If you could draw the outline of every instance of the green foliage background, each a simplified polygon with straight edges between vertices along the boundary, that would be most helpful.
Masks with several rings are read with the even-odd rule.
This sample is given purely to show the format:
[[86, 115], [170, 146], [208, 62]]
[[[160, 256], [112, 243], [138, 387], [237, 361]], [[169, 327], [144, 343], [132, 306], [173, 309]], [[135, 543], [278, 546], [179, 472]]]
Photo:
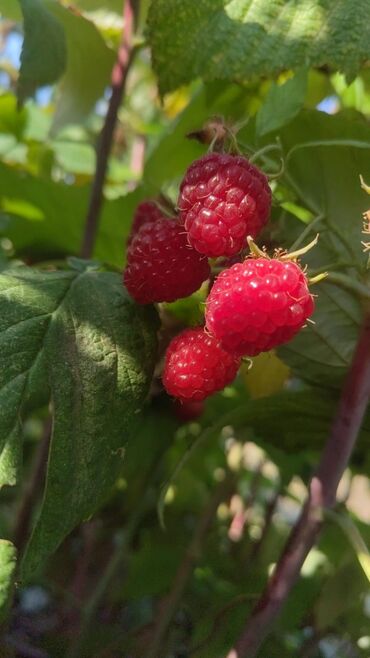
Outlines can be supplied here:
[[[156, 0], [135, 3], [137, 49], [120, 109], [104, 189], [105, 199], [92, 261], [79, 260], [88, 201], [96, 165], [96, 147], [106, 112], [110, 74], [123, 28], [119, 1], [79, 0], [71, 5], [55, 0], [3, 0], [0, 9], [0, 33], [5, 46], [16, 35], [24, 35], [19, 67], [5, 48], [0, 60], [0, 475], [3, 503], [0, 513], [0, 601], [7, 651], [14, 655], [25, 598], [33, 585], [42, 586], [49, 599], [45, 610], [57, 609], [57, 623], [43, 632], [41, 612], [32, 611], [32, 643], [53, 658], [68, 656], [149, 658], [153, 630], [212, 501], [217, 507], [182, 589], [159, 658], [187, 656], [219, 658], [228, 652], [278, 556], [305, 494], [305, 485], [323, 447], [369, 297], [367, 261], [361, 246], [362, 216], [370, 204], [358, 178], [370, 179], [370, 34], [368, 1], [196, 0]], [[237, 142], [245, 156], [260, 151], [258, 163], [268, 173], [282, 172], [272, 183], [274, 202], [271, 222], [261, 242], [288, 248], [320, 233], [319, 245], [303, 259], [311, 272], [329, 271], [329, 278], [316, 286], [317, 302], [313, 321], [293, 341], [262, 362], [257, 359], [251, 371], [243, 370], [233, 386], [208, 401], [202, 417], [184, 425], [160, 387], [160, 357], [169, 335], [202, 319], [203, 294], [157, 309], [136, 306], [122, 286], [121, 273], [134, 209], [140, 200], [164, 192], [176, 203], [178, 185], [187, 166], [207, 148], [185, 137], [215, 115], [238, 127]], [[311, 638], [315, 658], [355, 656], [369, 658], [369, 558], [365, 543], [369, 535], [366, 485], [370, 416], [368, 412], [346, 480], [348, 500], [342, 495], [273, 633], [262, 649], [261, 658], [304, 656]], [[32, 531], [15, 567], [14, 522], [25, 495], [47, 415], [52, 414], [53, 425], [46, 480], [32, 517]], [[87, 574], [75, 601], [75, 584], [83, 568]], [[158, 339], [158, 310], [165, 327]], [[81, 634], [74, 638], [76, 610]]]

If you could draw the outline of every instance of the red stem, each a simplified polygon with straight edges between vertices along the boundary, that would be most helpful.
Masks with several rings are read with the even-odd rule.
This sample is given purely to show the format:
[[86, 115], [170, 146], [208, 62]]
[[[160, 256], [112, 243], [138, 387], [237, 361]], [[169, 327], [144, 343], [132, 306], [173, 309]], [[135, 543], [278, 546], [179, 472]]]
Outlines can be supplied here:
[[315, 543], [323, 522], [323, 509], [334, 507], [338, 484], [351, 456], [370, 398], [370, 312], [368, 312], [357, 344], [352, 363], [346, 378], [338, 408], [319, 466], [309, 485], [309, 495], [297, 524], [293, 529], [275, 569], [262, 595], [254, 609], [234, 647], [226, 658], [254, 658], [263, 642], [270, 631], [300, 573], [301, 568], [309, 552]]
[[97, 148], [97, 162], [85, 224], [85, 228], [81, 250], [81, 258], [91, 258], [95, 242], [100, 212], [103, 201], [103, 189], [117, 116], [130, 65], [133, 50], [132, 46], [134, 23], [134, 11], [132, 5], [132, 0], [124, 0], [123, 18], [124, 24], [121, 40], [116, 61], [112, 71], [111, 82], [112, 91], [107, 112]]

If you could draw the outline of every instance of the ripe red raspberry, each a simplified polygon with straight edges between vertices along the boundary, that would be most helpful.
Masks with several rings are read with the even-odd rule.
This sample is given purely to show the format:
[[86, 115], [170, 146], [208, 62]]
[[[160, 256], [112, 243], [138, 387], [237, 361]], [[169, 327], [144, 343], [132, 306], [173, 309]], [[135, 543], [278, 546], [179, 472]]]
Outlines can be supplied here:
[[266, 176], [256, 167], [243, 157], [226, 154], [210, 153], [192, 163], [188, 169], [181, 184], [178, 205], [180, 212], [180, 219], [184, 224], [190, 244], [201, 253], [210, 257], [229, 256], [239, 252], [244, 246], [247, 235], [254, 237], [259, 233], [267, 221], [271, 205], [271, 193]]
[[162, 218], [151, 224], [144, 224], [134, 237], [127, 251], [127, 264], [124, 274], [124, 283], [131, 296], [139, 303], [144, 304], [156, 302], [170, 302], [189, 295], [197, 290], [210, 274], [210, 269], [207, 259], [189, 246], [183, 228], [170, 219]]
[[253, 356], [273, 348], [290, 340], [302, 327], [314, 309], [313, 299], [309, 291], [305, 274], [295, 262], [261, 258], [248, 258], [244, 263], [236, 264], [221, 273], [214, 284], [207, 301], [206, 316], [206, 327], [221, 343], [224, 348], [234, 354]]
[[137, 207], [135, 211], [130, 233], [127, 243], [130, 244], [134, 236], [144, 224], [151, 224], [159, 219], [163, 218], [163, 214], [157, 205], [154, 201], [147, 200], [140, 203]]
[[206, 333], [203, 328], [191, 328], [182, 332], [172, 340], [167, 350], [163, 376], [163, 384], [169, 394], [183, 400], [202, 400], [217, 391], [221, 390], [235, 378], [241, 361], [234, 356], [224, 351], [217, 340]]

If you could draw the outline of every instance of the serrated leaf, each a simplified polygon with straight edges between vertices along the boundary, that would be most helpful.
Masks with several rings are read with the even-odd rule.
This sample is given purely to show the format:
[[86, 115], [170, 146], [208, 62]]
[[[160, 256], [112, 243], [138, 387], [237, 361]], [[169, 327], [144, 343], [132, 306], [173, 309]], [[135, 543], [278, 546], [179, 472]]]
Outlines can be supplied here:
[[291, 341], [278, 349], [279, 356], [302, 378], [314, 383], [330, 385], [339, 388], [346, 371], [350, 364], [354, 347], [358, 336], [362, 318], [362, 309], [360, 300], [356, 296], [329, 283], [325, 282], [315, 286], [316, 306], [311, 322]]
[[177, 0], [153, 0], [148, 17], [148, 36], [152, 51], [153, 65], [159, 79], [160, 89], [163, 94], [200, 76], [208, 80], [221, 79], [231, 81], [243, 81], [258, 76], [271, 76], [288, 69], [296, 69], [303, 66], [325, 66], [342, 71], [349, 77], [353, 77], [370, 55], [370, 28], [368, 18], [368, 1], [364, 0], [354, 3], [350, 0], [345, 0], [339, 3], [334, 0], [312, 0], [302, 3], [278, 0]]
[[295, 76], [287, 81], [283, 84], [272, 83], [262, 106], [256, 116], [256, 133], [260, 136], [276, 130], [285, 125], [295, 117], [301, 109], [303, 105], [307, 88], [308, 76], [307, 68], [297, 72]]
[[0, 401], [1, 416], [0, 438], [8, 453], [19, 449], [19, 441], [14, 445], [14, 437], [20, 421], [23, 406], [31, 394], [48, 384], [53, 408], [53, 429], [44, 500], [24, 561], [24, 575], [30, 574], [58, 546], [65, 536], [77, 523], [93, 514], [110, 490], [120, 469], [125, 446], [134, 428], [147, 393], [153, 370], [156, 352], [156, 316], [152, 307], [138, 307], [124, 290], [120, 274], [100, 272], [88, 267], [85, 271], [42, 273], [23, 268], [8, 270], [0, 276], [0, 345], [2, 357]]
[[16, 564], [16, 550], [14, 546], [11, 542], [4, 540], [0, 540], [0, 623], [2, 623], [6, 616], [11, 601], [14, 584], [14, 580]]
[[65, 37], [63, 26], [49, 11], [42, 0], [19, 0], [22, 11], [24, 23], [24, 41], [21, 56], [21, 65], [17, 88], [18, 97], [21, 102], [27, 97], [32, 95], [38, 87], [51, 84], [58, 80], [63, 74], [66, 67], [67, 54]]
[[[285, 172], [286, 182], [297, 195], [299, 203], [308, 208], [317, 219], [311, 233], [320, 233], [319, 243], [302, 260], [311, 268], [331, 271], [336, 269], [350, 278], [360, 281], [365, 272], [366, 258], [362, 249], [362, 214], [366, 209], [367, 199], [360, 187], [359, 172], [367, 170], [370, 148], [370, 129], [366, 123], [340, 116], [328, 116], [321, 112], [305, 110], [279, 133], [285, 157]], [[312, 382], [324, 383], [338, 387], [350, 362], [363, 314], [361, 302], [356, 294], [331, 283], [327, 281], [312, 287], [312, 292], [317, 295], [315, 312], [312, 318], [315, 324], [310, 323], [288, 344], [280, 348], [278, 355], [302, 377]], [[303, 229], [301, 222], [288, 217], [279, 238], [288, 248]], [[313, 236], [307, 236], [306, 242]]]

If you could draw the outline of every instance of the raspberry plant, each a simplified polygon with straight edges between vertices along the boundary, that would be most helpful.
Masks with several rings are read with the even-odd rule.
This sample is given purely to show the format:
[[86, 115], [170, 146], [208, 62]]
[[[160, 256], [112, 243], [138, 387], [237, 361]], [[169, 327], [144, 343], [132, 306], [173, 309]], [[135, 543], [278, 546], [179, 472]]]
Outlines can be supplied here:
[[369, 181], [370, 40], [367, 1], [282, 3], [277, 0], [188, 0], [114, 1], [8, 0], [0, 5], [0, 378], [0, 589], [1, 655], [11, 658], [180, 658], [305, 658], [369, 657], [368, 461], [370, 376]]

